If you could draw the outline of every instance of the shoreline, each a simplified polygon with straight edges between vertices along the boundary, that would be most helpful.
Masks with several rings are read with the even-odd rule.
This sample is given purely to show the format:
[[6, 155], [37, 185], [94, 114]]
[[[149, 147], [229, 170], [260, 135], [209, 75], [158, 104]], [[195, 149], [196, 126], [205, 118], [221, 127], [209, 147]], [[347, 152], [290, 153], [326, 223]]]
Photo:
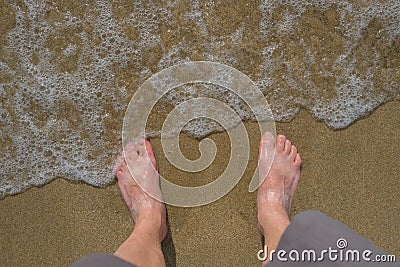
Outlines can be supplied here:
[[[357, 121], [345, 129], [334, 131], [315, 119], [304, 110], [290, 123], [276, 123], [278, 133], [282, 133], [292, 140], [302, 155], [303, 161], [302, 176], [292, 206], [292, 216], [304, 210], [317, 209], [336, 219], [345, 223], [354, 230], [370, 239], [379, 247], [391, 254], [400, 255], [400, 248], [398, 244], [400, 223], [397, 218], [400, 210], [399, 191], [400, 185], [398, 160], [400, 153], [399, 127], [400, 123], [400, 101], [393, 101], [382, 105], [366, 118]], [[64, 266], [85, 255], [95, 252], [113, 252], [131, 231], [133, 224], [115, 183], [101, 189], [79, 182], [56, 179], [41, 187], [29, 189], [22, 193], [0, 200], [2, 238], [0, 243], [1, 255], [5, 266], [21, 266], [44, 265]], [[165, 244], [169, 263], [179, 266], [190, 266], [198, 262], [210, 265], [231, 263], [250, 266], [259, 264], [256, 254], [261, 247], [255, 215], [255, 194], [246, 192], [250, 176], [248, 170], [244, 177], [230, 193], [214, 203], [202, 207], [190, 208], [168, 207], [168, 211], [172, 242]], [[152, 141], [161, 172], [167, 177], [174, 176], [179, 177], [179, 173], [168, 165], [162, 154], [158, 138]], [[250, 167], [255, 166], [257, 158], [258, 140], [256, 124], [250, 122], [245, 125], [251, 137], [251, 152]], [[217, 173], [219, 167], [224, 166], [224, 156], [228, 150], [218, 147], [217, 158], [208, 173]], [[198, 152], [193, 150], [199, 141], [184, 137], [185, 146], [183, 154], [195, 158]], [[211, 136], [218, 144], [224, 145], [226, 141], [223, 132]]]

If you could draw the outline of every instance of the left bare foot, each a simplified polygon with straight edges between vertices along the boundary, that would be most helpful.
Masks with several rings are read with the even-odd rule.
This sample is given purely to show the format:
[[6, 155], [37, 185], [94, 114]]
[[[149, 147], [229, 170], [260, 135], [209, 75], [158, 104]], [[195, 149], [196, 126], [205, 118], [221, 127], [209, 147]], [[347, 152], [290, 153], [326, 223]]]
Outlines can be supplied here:
[[154, 156], [150, 142], [141, 137], [135, 141], [130, 143], [125, 147], [123, 155], [118, 158], [116, 164], [115, 173], [118, 179], [118, 184], [123, 197], [128, 208], [135, 223], [135, 228], [145, 227], [148, 232], [157, 234], [155, 236], [157, 242], [161, 242], [165, 237], [167, 232], [166, 217], [166, 212], [165, 205], [148, 194], [149, 193], [159, 199], [162, 199], [159, 184], [159, 177]]

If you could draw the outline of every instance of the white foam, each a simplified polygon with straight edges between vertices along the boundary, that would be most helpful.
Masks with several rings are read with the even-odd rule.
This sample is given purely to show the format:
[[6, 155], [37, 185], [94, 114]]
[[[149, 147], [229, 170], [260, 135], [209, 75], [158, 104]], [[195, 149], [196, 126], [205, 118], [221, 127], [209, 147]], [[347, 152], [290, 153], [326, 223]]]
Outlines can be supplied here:
[[[231, 33], [224, 36], [213, 35], [209, 30], [202, 2], [194, 1], [179, 15], [183, 22], [183, 26], [169, 24], [175, 19], [176, 1], [170, 1], [162, 6], [153, 6], [143, 1], [132, 1], [132, 13], [117, 21], [113, 16], [113, 3], [106, 1], [96, 1], [94, 6], [83, 5], [85, 16], [81, 17], [70, 11], [64, 11], [44, 1], [24, 1], [25, 9], [15, 4], [10, 5], [15, 12], [16, 26], [7, 35], [8, 46], [1, 48], [6, 57], [16, 57], [17, 66], [12, 66], [9, 59], [0, 59], [0, 75], [8, 78], [0, 86], [0, 93], [8, 103], [0, 102], [0, 137], [5, 140], [0, 161], [0, 197], [17, 193], [34, 185], [41, 185], [59, 176], [99, 186], [113, 182], [112, 166], [113, 156], [120, 148], [116, 146], [107, 151], [106, 122], [112, 116], [106, 106], [113, 106], [113, 114], [121, 114], [133, 93], [126, 81], [119, 84], [118, 75], [126, 69], [133, 70], [139, 77], [132, 86], [136, 88], [150, 75], [169, 66], [191, 60], [193, 49], [191, 40], [176, 37], [177, 42], [168, 47], [164, 44], [160, 25], [167, 26], [168, 30], [178, 35], [191, 29], [186, 25], [196, 25], [196, 35], [204, 48], [200, 54], [203, 60], [215, 61], [234, 66], [241, 70], [246, 68], [237, 57], [241, 49], [247, 49], [246, 36], [247, 26], [244, 21]], [[378, 35], [388, 37], [387, 44], [400, 36], [400, 9], [397, 0], [369, 3], [360, 8], [350, 1], [263, 1], [260, 6], [262, 17], [258, 30], [264, 46], [261, 51], [255, 51], [262, 59], [258, 73], [250, 74], [266, 96], [277, 120], [286, 121], [293, 119], [302, 107], [310, 111], [316, 118], [337, 129], [346, 127], [384, 102], [400, 98], [398, 81], [390, 81], [398, 69], [387, 69], [388, 81], [383, 83], [379, 95], [374, 91], [377, 65], [381, 55], [374, 50], [368, 59], [372, 62], [363, 76], [357, 69], [359, 63], [354, 52], [362, 41], [365, 30], [375, 18], [383, 24]], [[297, 33], [306, 12], [312, 8], [322, 13], [334, 8], [338, 14], [339, 20], [336, 30], [341, 33], [344, 43], [343, 51], [335, 56], [330, 67], [318, 62], [317, 51], [313, 50], [304, 38]], [[162, 101], [175, 105], [197, 96], [207, 95], [225, 102], [244, 119], [255, 119], [248, 107], [235, 95], [217, 86], [211, 85], [187, 85], [170, 92]], [[223, 130], [218, 123], [206, 119], [191, 121], [183, 130], [195, 137], [201, 137], [213, 132]], [[320, 88], [311, 77], [316, 73], [309, 67], [318, 64], [318, 75], [335, 79], [332, 98], [326, 99], [320, 96], [324, 88]], [[146, 65], [144, 58], [149, 55], [149, 48], [161, 49], [161, 58], [152, 66]], [[295, 49], [302, 72], [285, 49], [286, 45]], [[60, 51], [52, 50], [47, 43], [56, 40], [63, 40]], [[281, 6], [284, 11], [281, 21], [272, 21], [273, 16]], [[281, 78], [274, 75], [283, 63], [287, 70]], [[138, 35], [133, 39], [124, 31], [126, 27], [136, 30]], [[56, 13], [61, 20], [50, 21], [46, 16], [50, 11]], [[67, 114], [61, 108], [66, 103], [74, 110]], [[277, 39], [271, 40], [271, 36], [291, 37], [284, 42]], [[114, 130], [115, 139], [119, 139], [119, 129]], [[62, 69], [66, 62], [71, 64], [72, 68]]]

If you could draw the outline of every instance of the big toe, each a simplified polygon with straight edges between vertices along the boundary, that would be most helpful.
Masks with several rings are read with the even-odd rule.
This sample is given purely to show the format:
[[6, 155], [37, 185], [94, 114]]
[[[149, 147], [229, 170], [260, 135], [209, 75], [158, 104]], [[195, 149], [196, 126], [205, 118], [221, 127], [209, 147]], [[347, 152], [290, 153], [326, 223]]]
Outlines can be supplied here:
[[155, 158], [151, 143], [147, 140], [145, 140], [145, 147], [147, 155], [152, 164], [155, 169], [157, 169], [156, 161]]
[[149, 141], [142, 137], [141, 137], [135, 140], [135, 147], [139, 156], [140, 157], [150, 161], [154, 169], [157, 169], [157, 166], [154, 154], [151, 143]]
[[262, 137], [260, 142], [259, 153], [258, 165], [259, 177], [259, 181], [260, 185], [263, 182], [267, 175], [272, 164], [274, 156], [275, 146], [275, 140], [271, 132], [266, 132]]
[[273, 154], [275, 143], [275, 141], [273, 136], [271, 132], [266, 132], [262, 137], [260, 142], [259, 151], [259, 161], [263, 159], [263, 157]]

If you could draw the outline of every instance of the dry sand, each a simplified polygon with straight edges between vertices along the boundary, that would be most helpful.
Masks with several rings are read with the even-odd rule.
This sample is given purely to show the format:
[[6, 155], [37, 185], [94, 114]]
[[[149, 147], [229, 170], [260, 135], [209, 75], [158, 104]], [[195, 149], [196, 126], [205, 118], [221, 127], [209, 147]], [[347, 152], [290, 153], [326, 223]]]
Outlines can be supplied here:
[[[278, 132], [287, 135], [297, 146], [303, 157], [302, 176], [292, 209], [292, 215], [307, 209], [318, 209], [347, 224], [359, 233], [368, 237], [377, 245], [392, 254], [400, 255], [400, 223], [399, 219], [400, 207], [399, 133], [400, 117], [400, 102], [390, 102], [381, 107], [366, 119], [359, 121], [343, 131], [330, 131], [324, 124], [317, 122], [304, 111], [292, 122], [276, 124]], [[96, 188], [83, 184], [58, 179], [43, 187], [31, 189], [21, 194], [0, 200], [1, 223], [0, 256], [2, 266], [66, 266], [82, 256], [94, 252], [113, 252], [130, 232], [133, 225], [116, 185], [105, 188]], [[246, 191], [250, 176], [250, 170], [234, 190], [220, 200], [209, 205], [197, 208], [186, 208], [168, 207], [170, 235], [164, 246], [166, 257], [170, 266], [210, 266], [235, 264], [239, 266], [260, 266], [255, 254], [260, 248], [260, 237], [256, 228], [255, 205], [255, 195]], [[213, 138], [220, 144], [216, 162], [204, 177], [211, 173], [218, 173], [218, 168], [225, 166], [224, 155], [230, 151], [222, 147], [226, 142], [225, 134], [214, 134]], [[254, 167], [256, 163], [258, 140], [256, 124], [246, 123], [251, 134], [252, 156], [249, 166]], [[161, 171], [167, 177], [180, 176], [163, 158], [157, 157]], [[197, 141], [183, 137], [184, 153], [191, 157], [196, 157], [193, 147], [197, 146]], [[160, 155], [159, 140], [152, 140], [156, 155]], [[195, 176], [196, 181], [188, 184], [197, 184], [201, 176]]]

